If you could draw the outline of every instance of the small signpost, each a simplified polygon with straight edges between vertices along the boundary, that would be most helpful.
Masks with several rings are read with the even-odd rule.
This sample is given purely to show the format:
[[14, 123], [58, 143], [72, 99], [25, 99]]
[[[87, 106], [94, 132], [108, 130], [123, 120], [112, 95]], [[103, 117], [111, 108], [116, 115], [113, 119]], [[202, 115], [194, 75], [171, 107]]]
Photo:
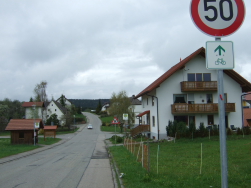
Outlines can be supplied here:
[[115, 118], [114, 116], [113, 122], [112, 120], [112, 124], [115, 124], [115, 147], [116, 145], [116, 125], [121, 123], [119, 121], [116, 116]]
[[208, 35], [215, 37], [215, 42], [206, 42], [206, 49], [207, 69], [218, 69], [218, 93], [219, 115], [220, 142], [221, 164], [221, 184], [222, 188], [228, 188], [228, 172], [227, 159], [226, 140], [225, 117], [225, 109], [224, 100], [222, 96], [224, 96], [223, 75], [223, 69], [233, 69], [234, 67], [233, 42], [221, 42], [221, 37], [227, 36], [233, 33], [242, 25], [245, 15], [245, 8], [243, 0], [191, 0], [191, 4], [190, 11], [192, 19], [197, 27], [203, 32]]

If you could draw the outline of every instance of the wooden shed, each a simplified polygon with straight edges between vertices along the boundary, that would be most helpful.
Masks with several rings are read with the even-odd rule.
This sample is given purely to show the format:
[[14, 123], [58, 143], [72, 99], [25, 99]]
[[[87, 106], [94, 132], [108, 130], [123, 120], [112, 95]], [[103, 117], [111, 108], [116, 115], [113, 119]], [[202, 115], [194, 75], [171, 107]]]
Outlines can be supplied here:
[[56, 132], [57, 126], [44, 126], [44, 141], [46, 137], [54, 137], [54, 140], [56, 136]]
[[[11, 132], [11, 144], [34, 144], [34, 134], [35, 136], [36, 144], [38, 141], [38, 131], [39, 129], [44, 127], [42, 120], [43, 119], [11, 119], [7, 126], [5, 130]], [[35, 122], [39, 124], [38, 128], [35, 128], [35, 134], [34, 131], [34, 126]]]

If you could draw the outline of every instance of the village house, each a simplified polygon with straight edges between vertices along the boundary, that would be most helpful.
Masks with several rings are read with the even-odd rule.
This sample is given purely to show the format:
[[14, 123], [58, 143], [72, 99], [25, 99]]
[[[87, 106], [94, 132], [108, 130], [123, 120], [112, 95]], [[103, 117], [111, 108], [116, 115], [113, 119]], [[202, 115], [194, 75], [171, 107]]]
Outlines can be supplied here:
[[42, 119], [43, 115], [43, 111], [45, 106], [44, 107], [44, 102], [24, 102], [21, 106], [25, 108], [25, 119], [29, 119], [38, 118]]
[[[142, 91], [134, 98], [141, 98], [142, 104], [142, 113], [138, 115], [139, 120], [139, 124], [148, 126], [151, 138], [156, 139], [167, 138], [166, 127], [169, 121], [184, 121], [188, 126], [190, 122], [193, 121], [198, 129], [200, 124], [204, 124], [205, 127], [219, 124], [218, 109], [217, 76], [217, 70], [206, 70], [205, 49], [202, 47], [172, 67], [166, 72]], [[226, 127], [231, 127], [230, 125], [237, 127], [242, 127], [242, 115], [243, 117], [242, 101], [241, 97], [243, 93], [251, 91], [251, 84], [245, 79], [233, 70], [224, 70], [224, 74], [223, 78], [224, 84], [224, 96], [222, 96], [225, 102], [225, 106], [226, 112], [225, 117]]]
[[67, 108], [62, 106], [60, 103], [53, 100], [50, 102], [46, 102], [45, 105], [45, 109], [43, 115], [44, 113], [44, 121], [46, 121], [52, 114], [56, 114], [61, 126], [63, 126], [65, 123], [65, 121], [63, 117], [65, 115], [68, 113], [68, 109]]

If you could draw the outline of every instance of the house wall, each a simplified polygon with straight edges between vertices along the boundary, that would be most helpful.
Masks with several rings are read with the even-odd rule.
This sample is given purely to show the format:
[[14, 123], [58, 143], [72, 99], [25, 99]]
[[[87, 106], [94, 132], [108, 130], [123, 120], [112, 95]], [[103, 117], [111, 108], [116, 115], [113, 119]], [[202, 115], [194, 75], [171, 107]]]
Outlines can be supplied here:
[[[166, 128], [169, 120], [174, 121], [174, 116], [171, 111], [171, 105], [174, 103], [173, 98], [173, 94], [187, 94], [188, 92], [181, 92], [180, 82], [187, 81], [187, 73], [211, 73], [211, 81], [217, 81], [217, 70], [210, 70], [206, 69], [205, 58], [201, 56], [196, 57], [187, 63], [184, 69], [179, 70], [170, 77], [159, 86], [155, 91], [156, 93], [151, 93], [151, 95], [156, 95], [158, 97], [159, 115], [159, 139], [166, 138]], [[241, 127], [242, 122], [241, 101], [241, 96], [242, 90], [239, 84], [232, 79], [228, 76], [224, 74], [224, 93], [227, 93], [227, 103], [235, 103], [236, 112], [232, 112], [228, 113], [228, 126], [233, 125], [236, 127]], [[151, 97], [147, 96], [142, 96], [142, 111], [150, 110], [151, 137], [157, 138], [157, 103], [153, 107], [151, 101]], [[213, 94], [213, 103], [218, 103], [218, 95], [217, 91], [213, 92], [189, 92], [194, 94], [194, 103], [201, 104], [206, 103], [206, 94]], [[219, 119], [218, 114], [188, 114], [195, 117], [195, 122], [197, 129], [202, 121], [206, 127], [208, 124], [207, 115], [214, 115], [214, 124], [219, 124]], [[155, 116], [155, 126], [152, 125], [152, 117]], [[148, 106], [147, 103], [147, 97], [148, 99]]]
[[47, 116], [46, 120], [47, 119], [53, 114], [57, 114], [57, 117], [60, 122], [61, 126], [62, 125], [64, 124], [64, 120], [61, 120], [64, 114], [62, 112], [52, 100], [49, 105], [48, 105], [46, 110]]
[[[26, 107], [25, 110], [25, 119], [33, 119], [34, 118], [33, 113], [34, 113], [33, 108], [34, 107]], [[36, 109], [38, 112], [38, 117], [36, 118], [42, 119], [42, 107], [36, 107]]]
[[132, 105], [128, 108], [132, 108], [132, 109], [134, 112], [134, 117], [135, 115], [134, 121], [134, 125], [135, 127], [139, 125], [139, 120], [136, 116], [142, 112], [142, 105]]

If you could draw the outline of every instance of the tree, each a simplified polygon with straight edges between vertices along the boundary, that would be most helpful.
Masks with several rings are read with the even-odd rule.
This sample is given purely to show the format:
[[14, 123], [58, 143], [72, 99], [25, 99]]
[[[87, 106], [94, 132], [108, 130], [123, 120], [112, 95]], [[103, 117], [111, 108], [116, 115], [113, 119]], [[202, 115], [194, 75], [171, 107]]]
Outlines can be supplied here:
[[41, 81], [41, 83], [36, 85], [34, 89], [35, 99], [36, 102], [43, 102], [48, 101], [46, 92], [47, 82], [45, 81]]
[[99, 102], [96, 109], [96, 114], [99, 114], [102, 108], [101, 101], [99, 98]]
[[5, 128], [8, 122], [8, 115], [9, 107], [6, 105], [4, 105], [0, 104], [0, 131], [3, 131]]
[[66, 106], [65, 99], [64, 95], [62, 94], [60, 98], [60, 103], [64, 108]]
[[54, 125], [59, 125], [60, 124], [58, 118], [57, 119], [57, 114], [53, 113], [55, 114], [53, 114], [46, 120], [46, 124], [49, 125], [51, 125], [53, 121], [53, 126]]
[[62, 116], [61, 115], [61, 119], [64, 123], [64, 126], [68, 127], [68, 130], [70, 130], [70, 127], [73, 121], [73, 115], [69, 112], [67, 112], [67, 113]]
[[126, 113], [128, 114], [128, 123], [131, 124], [132, 124], [134, 117], [134, 113], [132, 109], [129, 109], [130, 105], [131, 107], [131, 102], [129, 98], [126, 93], [126, 91], [120, 91], [118, 94], [114, 93], [112, 95], [110, 100], [111, 104], [109, 108], [109, 113], [112, 115], [117, 117], [120, 122], [124, 121], [123, 120], [123, 114]]
[[28, 102], [33, 102], [33, 98], [31, 97], [30, 96], [30, 101]]

